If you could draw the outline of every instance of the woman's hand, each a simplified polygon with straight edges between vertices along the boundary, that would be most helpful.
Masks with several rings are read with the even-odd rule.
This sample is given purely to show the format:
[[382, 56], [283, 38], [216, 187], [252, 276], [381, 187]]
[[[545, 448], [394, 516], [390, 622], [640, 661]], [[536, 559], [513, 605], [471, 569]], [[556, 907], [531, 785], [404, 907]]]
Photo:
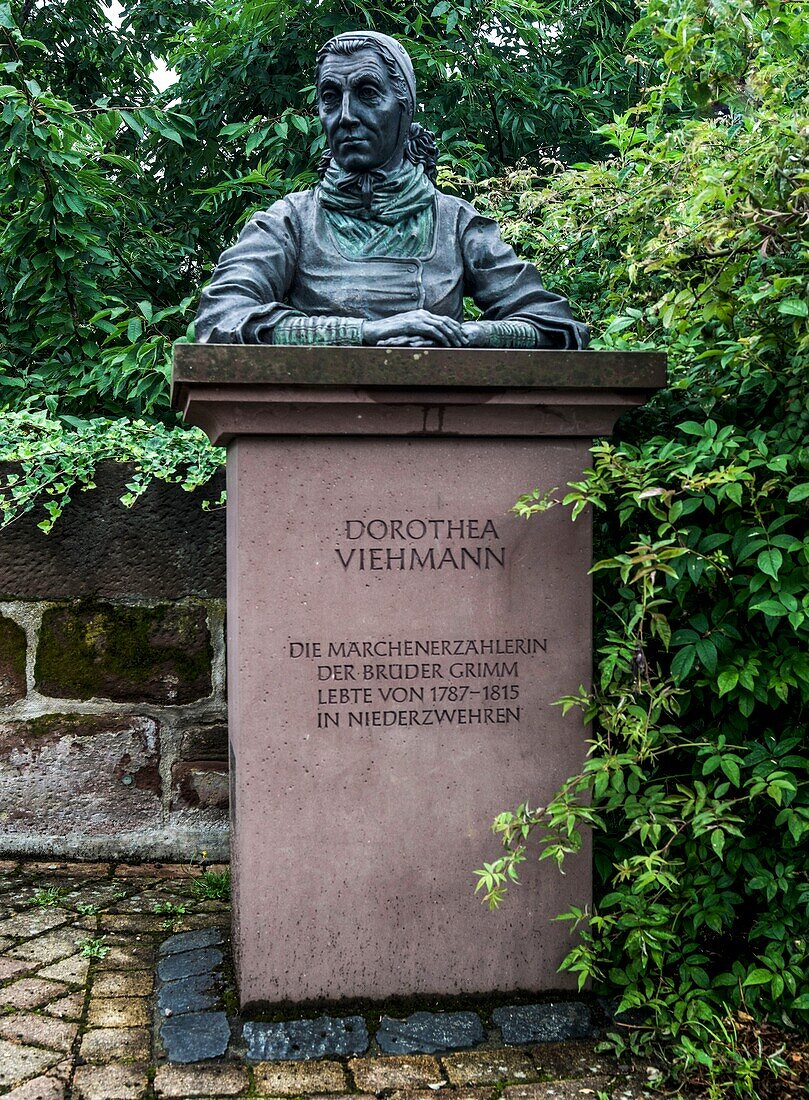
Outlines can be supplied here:
[[425, 310], [414, 310], [379, 320], [365, 321], [363, 325], [363, 343], [367, 345], [386, 346], [414, 346], [465, 347], [470, 345], [466, 330], [468, 326], [449, 317], [437, 315]]

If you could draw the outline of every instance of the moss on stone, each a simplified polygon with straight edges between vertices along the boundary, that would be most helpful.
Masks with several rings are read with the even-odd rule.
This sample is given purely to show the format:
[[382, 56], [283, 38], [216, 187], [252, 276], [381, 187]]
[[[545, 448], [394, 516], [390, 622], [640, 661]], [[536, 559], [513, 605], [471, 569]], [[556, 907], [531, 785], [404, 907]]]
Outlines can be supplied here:
[[72, 606], [48, 609], [44, 614], [37, 653], [35, 678], [38, 689], [48, 696], [85, 699], [98, 697], [127, 702], [186, 703], [210, 694], [212, 649], [204, 607], [166, 604], [155, 607], [139, 607], [83, 602]]

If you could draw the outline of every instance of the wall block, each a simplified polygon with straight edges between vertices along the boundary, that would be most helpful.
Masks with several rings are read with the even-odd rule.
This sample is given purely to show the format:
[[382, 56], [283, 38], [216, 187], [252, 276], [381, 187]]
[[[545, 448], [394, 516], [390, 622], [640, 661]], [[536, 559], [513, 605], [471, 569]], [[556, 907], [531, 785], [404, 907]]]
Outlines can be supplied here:
[[0, 615], [0, 705], [4, 706], [23, 698], [26, 693], [26, 637], [24, 629], [11, 619]]
[[199, 807], [212, 811], [227, 813], [229, 802], [229, 789], [228, 766], [226, 761], [199, 760], [177, 762], [172, 769], [172, 809], [191, 809]]
[[36, 687], [42, 694], [55, 698], [89, 699], [95, 697], [124, 702], [185, 704], [211, 694], [211, 663], [213, 654], [204, 607], [164, 604], [154, 607], [131, 607], [82, 601], [79, 605], [50, 608], [43, 614], [36, 663]]
[[55, 847], [72, 832], [74, 837], [119, 836], [135, 835], [159, 823], [162, 805], [159, 766], [158, 724], [153, 718], [110, 715], [52, 714], [25, 721], [9, 721], [0, 724], [0, 756], [5, 764], [0, 773], [0, 835], [23, 831], [39, 838], [53, 838]]

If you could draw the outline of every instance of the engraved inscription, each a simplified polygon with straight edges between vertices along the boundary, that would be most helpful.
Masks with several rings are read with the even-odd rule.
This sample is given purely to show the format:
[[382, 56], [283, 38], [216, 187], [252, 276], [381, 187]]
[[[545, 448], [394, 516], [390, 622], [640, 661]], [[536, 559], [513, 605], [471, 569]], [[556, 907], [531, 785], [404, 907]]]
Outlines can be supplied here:
[[507, 725], [519, 723], [524, 715], [520, 700], [520, 677], [535, 674], [535, 662], [547, 653], [547, 639], [529, 638], [459, 639], [289, 640], [286, 657], [310, 664], [318, 728], [425, 727], [476, 725]]
[[346, 519], [341, 530], [342, 544], [335, 547], [335, 553], [344, 570], [355, 569], [361, 571], [477, 570], [505, 569], [505, 548], [491, 519], [389, 519], [373, 518], [368, 520]]

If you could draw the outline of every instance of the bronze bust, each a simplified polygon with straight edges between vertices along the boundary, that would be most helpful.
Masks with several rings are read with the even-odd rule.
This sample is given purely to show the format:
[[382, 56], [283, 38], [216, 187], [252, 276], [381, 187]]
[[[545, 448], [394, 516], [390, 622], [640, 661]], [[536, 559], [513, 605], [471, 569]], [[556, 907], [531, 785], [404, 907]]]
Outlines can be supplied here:
[[[520, 260], [501, 238], [497, 224], [463, 200], [438, 191], [434, 185], [437, 151], [432, 134], [413, 121], [416, 102], [415, 74], [409, 56], [397, 40], [371, 30], [344, 33], [328, 41], [318, 54], [316, 78], [318, 110], [330, 150], [321, 163], [321, 183], [312, 190], [290, 194], [250, 220], [235, 245], [223, 252], [210, 284], [203, 292], [196, 320], [197, 341], [215, 343], [544, 348], [580, 349], [588, 345], [587, 327], [572, 318], [566, 299], [545, 289], [536, 268]], [[483, 312], [480, 321], [463, 321], [463, 297], [471, 296]]]

